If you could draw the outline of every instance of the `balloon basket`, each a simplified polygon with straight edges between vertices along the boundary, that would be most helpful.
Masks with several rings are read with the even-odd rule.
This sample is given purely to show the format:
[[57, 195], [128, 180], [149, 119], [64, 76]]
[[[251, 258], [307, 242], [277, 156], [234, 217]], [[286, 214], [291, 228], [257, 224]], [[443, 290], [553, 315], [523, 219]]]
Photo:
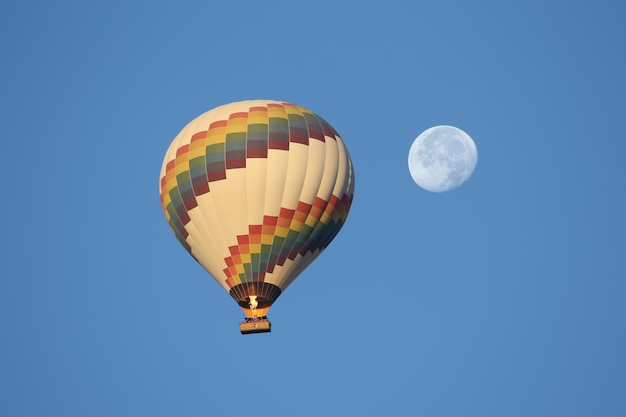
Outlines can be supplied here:
[[265, 317], [263, 318], [248, 318], [244, 321], [240, 323], [240, 330], [241, 334], [247, 334], [260, 333], [271, 332], [271, 322]]

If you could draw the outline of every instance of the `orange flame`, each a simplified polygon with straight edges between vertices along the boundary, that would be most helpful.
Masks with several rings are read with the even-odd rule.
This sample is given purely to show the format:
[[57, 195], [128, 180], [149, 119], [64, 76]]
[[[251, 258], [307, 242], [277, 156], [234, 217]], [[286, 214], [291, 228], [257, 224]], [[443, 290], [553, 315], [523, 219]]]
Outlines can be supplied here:
[[248, 298], [250, 298], [249, 305], [251, 310], [256, 310], [256, 309], [258, 305], [257, 296], [253, 295], [252, 295]]

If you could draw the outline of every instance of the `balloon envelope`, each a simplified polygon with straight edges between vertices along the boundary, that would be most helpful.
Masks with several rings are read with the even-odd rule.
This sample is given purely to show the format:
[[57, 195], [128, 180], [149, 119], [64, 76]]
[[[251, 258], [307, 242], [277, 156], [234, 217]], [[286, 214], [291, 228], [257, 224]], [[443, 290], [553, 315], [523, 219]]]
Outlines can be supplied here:
[[331, 125], [311, 111], [289, 103], [267, 100], [252, 100], [227, 104], [206, 112], [189, 123], [174, 139], [165, 155], [160, 176], [160, 198], [168, 223], [178, 240], [233, 298], [249, 317], [265, 315], [272, 304], [305, 267], [309, 265], [331, 242], [345, 222], [353, 199], [354, 175], [351, 160], [343, 141]]

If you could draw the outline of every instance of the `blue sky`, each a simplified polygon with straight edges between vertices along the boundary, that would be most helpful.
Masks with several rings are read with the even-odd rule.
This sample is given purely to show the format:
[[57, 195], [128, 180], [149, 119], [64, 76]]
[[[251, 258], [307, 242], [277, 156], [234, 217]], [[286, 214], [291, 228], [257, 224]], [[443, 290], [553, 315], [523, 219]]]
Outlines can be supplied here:
[[[626, 114], [625, 7], [614, 1], [495, 2], [431, 1], [343, 2], [339, 1], [189, 2], [107, 1], [102, 3], [22, 1], [0, 5], [0, 120], [3, 127], [1, 275], [0, 289], [0, 415], [7, 416], [304, 416], [623, 416], [626, 412], [626, 341], [625, 190], [623, 121]], [[281, 297], [270, 312], [273, 333], [241, 337], [237, 325], [243, 314], [232, 300], [181, 247], [167, 226], [158, 198], [159, 168], [170, 141], [188, 121], [210, 108], [233, 101], [259, 98], [285, 100], [311, 109], [333, 124], [350, 149], [357, 178], [352, 212], [339, 236]], [[413, 183], [407, 168], [408, 149], [419, 132], [439, 124], [455, 125], [473, 136], [480, 158], [473, 177], [459, 189], [443, 194], [428, 193]]]

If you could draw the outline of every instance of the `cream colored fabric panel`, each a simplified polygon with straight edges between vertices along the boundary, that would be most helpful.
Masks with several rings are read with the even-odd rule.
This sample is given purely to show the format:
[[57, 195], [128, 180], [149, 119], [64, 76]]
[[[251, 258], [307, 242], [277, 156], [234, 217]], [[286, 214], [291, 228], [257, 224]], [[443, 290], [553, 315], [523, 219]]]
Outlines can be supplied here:
[[308, 163], [309, 146], [296, 143], [290, 143], [290, 148], [288, 152], [288, 158], [285, 184], [282, 198], [281, 207], [291, 209], [296, 209], [306, 176]]
[[264, 214], [270, 216], [278, 216], [280, 210], [283, 194], [285, 189], [286, 173], [288, 166], [289, 157], [288, 153], [282, 150], [278, 150], [270, 149], [268, 152], [264, 207]]
[[325, 161], [324, 170], [320, 186], [317, 193], [318, 197], [325, 201], [329, 200], [336, 183], [338, 173], [339, 153], [338, 144], [336, 140], [327, 137], [325, 143]]
[[313, 204], [323, 179], [324, 170], [326, 163], [326, 143], [318, 140], [310, 139], [308, 149], [306, 174], [301, 189], [299, 200], [307, 204]]
[[227, 292], [229, 288], [225, 281], [225, 276], [223, 270], [223, 260], [229, 254], [228, 248], [223, 245], [224, 237], [222, 228], [222, 224], [213, 201], [213, 197], [211, 193], [207, 193], [196, 197], [199, 206], [189, 211], [189, 215], [192, 221], [186, 226], [190, 236], [187, 240], [192, 249], [192, 253], [198, 261], [214, 278]]
[[[248, 235], [248, 218], [247, 177], [245, 169], [233, 169], [227, 171], [227, 179], [211, 183], [211, 194], [215, 208], [216, 218], [219, 222], [222, 232], [222, 236], [218, 242], [222, 245], [224, 256], [218, 260], [218, 265], [224, 265], [224, 258], [230, 255], [228, 247], [237, 245], [237, 235]], [[237, 271], [241, 273], [244, 271]]]
[[337, 179], [332, 193], [336, 196], [341, 199], [346, 192], [349, 188], [352, 180], [351, 177], [351, 168], [349, 156], [345, 147], [342, 140], [338, 138], [337, 140], [338, 148], [338, 152], [339, 160], [337, 166]]
[[263, 223], [268, 165], [267, 159], [248, 159], [246, 163], [247, 165], [245, 169], [246, 174], [247, 210], [248, 214], [247, 218], [250, 225], [258, 225]]

